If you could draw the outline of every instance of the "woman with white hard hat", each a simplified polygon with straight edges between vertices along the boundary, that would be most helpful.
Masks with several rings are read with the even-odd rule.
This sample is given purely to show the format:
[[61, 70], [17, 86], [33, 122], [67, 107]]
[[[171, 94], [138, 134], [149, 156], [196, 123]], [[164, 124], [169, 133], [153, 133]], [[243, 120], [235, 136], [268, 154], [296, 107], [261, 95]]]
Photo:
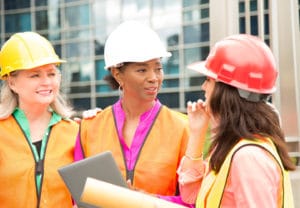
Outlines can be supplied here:
[[157, 97], [157, 95], [162, 85], [164, 74], [161, 58], [172, 56], [166, 50], [158, 35], [149, 27], [136, 21], [126, 21], [118, 26], [109, 36], [106, 42], [104, 52], [106, 68], [110, 73], [105, 79], [107, 80], [113, 89], [119, 89], [121, 93], [120, 98], [116, 103], [104, 109], [93, 118], [83, 119], [81, 125], [80, 132], [75, 153], [77, 159], [81, 159], [108, 150], [112, 152], [125, 179], [130, 182], [132, 188], [151, 194], [163, 196], [174, 196], [177, 192], [177, 176], [176, 172], [181, 158], [185, 152], [188, 135], [188, 128], [187, 119], [185, 115], [170, 109], [166, 106], [161, 104]]
[[[216, 43], [204, 62], [196, 62], [187, 67], [208, 77], [201, 87], [205, 94], [206, 101], [188, 102], [188, 113], [190, 129], [190, 137], [185, 157], [181, 160], [181, 165], [178, 171], [181, 195], [183, 200], [187, 203], [196, 203], [197, 208], [210, 207], [293, 207], [293, 200], [289, 176], [289, 171], [294, 170], [296, 166], [292, 163], [288, 154], [283, 131], [280, 126], [280, 121], [277, 113], [268, 102], [271, 95], [276, 89], [275, 84], [278, 73], [273, 55], [268, 46], [260, 39], [250, 35], [242, 34], [230, 36]], [[203, 145], [205, 138], [205, 134], [210, 122], [212, 129], [212, 141], [207, 162], [202, 160]]]
[[14, 208], [21, 207], [25, 208], [40, 207], [46, 208], [61, 207], [67, 208], [73, 206], [72, 198], [64, 183], [58, 174], [57, 169], [74, 161], [73, 156], [75, 139], [78, 131], [78, 124], [69, 119], [72, 114], [72, 109], [61, 96], [59, 91], [61, 75], [57, 67], [58, 64], [66, 62], [58, 57], [49, 41], [37, 33], [33, 32], [22, 32], [13, 34], [3, 45], [0, 52], [0, 65], [1, 69], [0, 74], [2, 81], [0, 104], [0, 182], [1, 186], [0, 197], [1, 207], [7, 207]]

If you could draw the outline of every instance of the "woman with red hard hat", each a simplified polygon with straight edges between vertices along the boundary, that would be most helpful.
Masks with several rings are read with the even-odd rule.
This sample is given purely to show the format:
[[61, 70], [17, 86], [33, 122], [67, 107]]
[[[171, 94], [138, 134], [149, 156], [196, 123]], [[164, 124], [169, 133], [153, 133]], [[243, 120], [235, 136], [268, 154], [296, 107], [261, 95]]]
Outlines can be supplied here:
[[[183, 201], [191, 204], [195, 203], [198, 208], [207, 207], [293, 207], [293, 199], [288, 171], [294, 170], [295, 166], [290, 159], [287, 149], [283, 132], [278, 115], [268, 103], [270, 96], [276, 90], [275, 85], [278, 73], [273, 55], [268, 46], [260, 39], [250, 35], [241, 34], [230, 36], [216, 43], [205, 61], [191, 64], [188, 68], [199, 72], [207, 77], [201, 88], [205, 91], [205, 101], [189, 102], [187, 108], [190, 126], [190, 138], [185, 155], [178, 170], [181, 195]], [[210, 123], [211, 129], [211, 145], [208, 159], [203, 161], [202, 156], [205, 133]]]

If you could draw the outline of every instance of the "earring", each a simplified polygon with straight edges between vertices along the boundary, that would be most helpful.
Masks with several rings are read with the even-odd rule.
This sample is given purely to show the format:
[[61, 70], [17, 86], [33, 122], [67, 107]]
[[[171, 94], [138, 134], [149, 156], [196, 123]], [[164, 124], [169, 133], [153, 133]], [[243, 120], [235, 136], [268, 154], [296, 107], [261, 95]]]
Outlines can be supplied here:
[[123, 89], [121, 85], [119, 84], [118, 90], [119, 96], [119, 98], [122, 98], [123, 96]]

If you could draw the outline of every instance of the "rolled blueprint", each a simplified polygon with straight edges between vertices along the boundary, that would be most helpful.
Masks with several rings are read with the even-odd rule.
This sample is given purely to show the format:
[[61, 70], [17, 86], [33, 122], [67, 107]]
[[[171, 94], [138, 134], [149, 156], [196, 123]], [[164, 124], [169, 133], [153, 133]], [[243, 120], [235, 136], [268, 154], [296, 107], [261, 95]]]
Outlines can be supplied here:
[[104, 208], [117, 208], [121, 207], [140, 208], [184, 208], [184, 206], [169, 202], [165, 200], [143, 193], [122, 187], [118, 186], [102, 181], [92, 178], [88, 177], [85, 184], [81, 197], [81, 201], [92, 205], [97, 206]]

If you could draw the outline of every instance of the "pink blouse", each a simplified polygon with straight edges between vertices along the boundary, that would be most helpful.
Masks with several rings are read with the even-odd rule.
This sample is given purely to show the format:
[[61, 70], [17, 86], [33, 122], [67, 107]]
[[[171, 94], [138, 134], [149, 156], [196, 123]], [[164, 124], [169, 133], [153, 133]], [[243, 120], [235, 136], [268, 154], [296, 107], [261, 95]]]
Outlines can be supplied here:
[[[264, 207], [277, 207], [281, 189], [281, 172], [278, 165], [270, 154], [261, 148], [256, 146], [249, 146], [244, 147], [237, 151], [233, 158], [226, 186], [225, 187], [224, 194], [221, 203], [221, 207], [224, 208]], [[183, 201], [190, 203], [195, 203], [202, 181], [204, 170], [207, 166], [207, 163], [199, 161], [194, 161], [192, 166], [183, 168], [184, 158], [178, 170], [181, 195]]]

